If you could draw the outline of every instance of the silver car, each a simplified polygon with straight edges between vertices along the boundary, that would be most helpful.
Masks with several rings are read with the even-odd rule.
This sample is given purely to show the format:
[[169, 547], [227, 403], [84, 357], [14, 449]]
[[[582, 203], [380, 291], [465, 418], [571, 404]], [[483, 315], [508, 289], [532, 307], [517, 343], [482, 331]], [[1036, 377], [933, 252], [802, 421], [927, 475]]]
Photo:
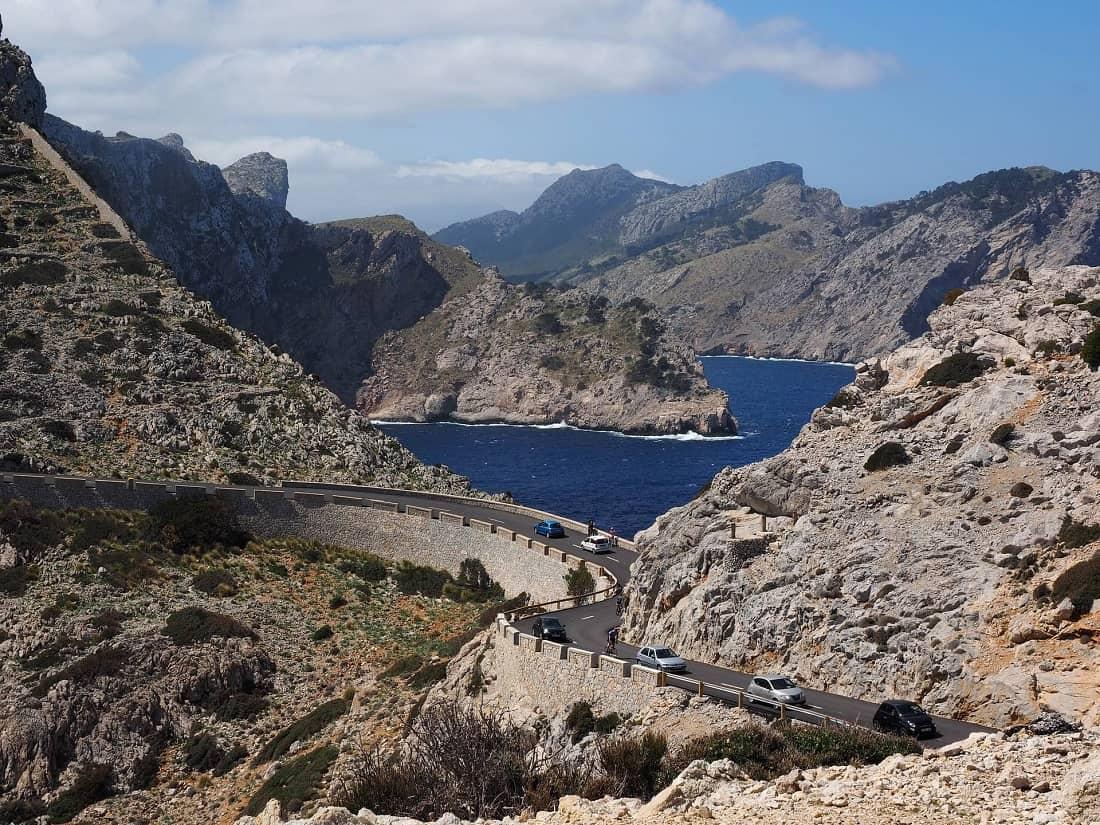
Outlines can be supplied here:
[[779, 675], [763, 675], [753, 677], [747, 688], [747, 692], [752, 699], [763, 701], [773, 704], [782, 704], [803, 705], [806, 701], [804, 691], [800, 688], [789, 678]]
[[637, 663], [644, 666], [661, 670], [667, 672], [683, 672], [687, 670], [687, 662], [668, 647], [650, 645], [639, 648], [635, 657]]

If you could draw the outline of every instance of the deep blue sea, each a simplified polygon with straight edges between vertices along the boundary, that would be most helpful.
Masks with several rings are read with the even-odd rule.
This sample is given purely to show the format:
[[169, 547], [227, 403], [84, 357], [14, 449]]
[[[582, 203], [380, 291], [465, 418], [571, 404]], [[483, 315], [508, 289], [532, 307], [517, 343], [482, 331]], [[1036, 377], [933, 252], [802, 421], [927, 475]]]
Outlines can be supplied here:
[[434, 424], [382, 424], [381, 428], [399, 440], [425, 463], [441, 463], [470, 478], [475, 487], [491, 492], [510, 491], [517, 501], [583, 521], [592, 518], [603, 528], [614, 528], [623, 536], [648, 526], [667, 509], [689, 501], [722, 467], [743, 465], [775, 455], [787, 447], [815, 408], [821, 406], [854, 377], [853, 369], [847, 365], [725, 357], [701, 358], [709, 383], [728, 391], [731, 408], [740, 425], [740, 436], [710, 439], [695, 435], [651, 437], [579, 430], [559, 425], [538, 426]]

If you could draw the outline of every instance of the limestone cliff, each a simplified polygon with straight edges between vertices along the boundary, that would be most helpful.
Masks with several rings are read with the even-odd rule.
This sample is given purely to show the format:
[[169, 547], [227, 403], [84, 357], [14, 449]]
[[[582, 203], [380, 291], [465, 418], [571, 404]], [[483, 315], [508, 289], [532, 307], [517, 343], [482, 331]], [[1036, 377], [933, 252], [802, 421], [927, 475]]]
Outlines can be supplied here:
[[606, 301], [575, 291], [516, 287], [492, 276], [465, 295], [450, 299], [411, 328], [385, 335], [375, 347], [373, 371], [358, 393], [358, 407], [372, 419], [425, 421], [448, 419], [457, 421], [538, 424], [562, 422], [579, 427], [649, 434], [696, 432], [709, 435], [736, 432], [725, 393], [709, 387], [693, 352], [670, 335], [645, 302], [609, 308]]
[[[1030, 271], [968, 291], [930, 315], [931, 331], [882, 360], [859, 365], [856, 381], [815, 414], [788, 450], [766, 462], [721, 472], [699, 499], [669, 512], [638, 536], [640, 554], [627, 590], [626, 638], [662, 639], [686, 654], [746, 670], [782, 671], [811, 686], [871, 700], [897, 695], [918, 699], [937, 712], [1001, 726], [1048, 708], [1095, 721], [1100, 718], [1100, 685], [1094, 663], [1100, 624], [1100, 377], [1097, 373], [1100, 269], [1073, 267]], [[760, 513], [768, 516], [763, 542], [742, 541], [760, 535]]]
[[[1019, 263], [1033, 267], [1100, 263], [1100, 176], [1090, 170], [1063, 172], [1037, 167], [995, 170], [961, 183], [951, 182], [905, 200], [861, 208], [847, 207], [833, 190], [806, 186], [799, 166], [775, 161], [691, 186], [655, 190], [637, 177], [631, 187], [620, 180], [619, 189], [637, 193], [628, 206], [610, 202], [576, 227], [558, 212], [572, 208], [568, 199], [554, 198], [560, 208], [548, 216], [532, 208], [508, 221], [495, 215], [445, 228], [436, 237], [468, 247], [477, 259], [498, 266], [511, 279], [546, 279], [578, 285], [619, 302], [642, 296], [670, 316], [672, 328], [698, 351], [851, 361], [882, 354], [926, 331], [927, 317], [948, 291], [1003, 277]], [[589, 177], [595, 187], [607, 170], [571, 173]], [[518, 254], [525, 249], [542, 249], [537, 258]]]

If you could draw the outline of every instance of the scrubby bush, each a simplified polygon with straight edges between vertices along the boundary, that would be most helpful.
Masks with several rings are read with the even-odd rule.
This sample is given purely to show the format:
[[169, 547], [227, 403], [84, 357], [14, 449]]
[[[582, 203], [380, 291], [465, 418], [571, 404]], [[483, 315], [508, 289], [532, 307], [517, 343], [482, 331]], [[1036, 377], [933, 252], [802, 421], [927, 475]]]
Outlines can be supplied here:
[[1010, 357], [1005, 357], [1003, 361], [1003, 366], [1006, 368], [1011, 368], [1016, 366], [1016, 362], [1014, 358]]
[[0, 596], [7, 597], [20, 597], [24, 595], [30, 583], [36, 580], [38, 576], [38, 568], [33, 565], [16, 565], [9, 568], [0, 568]]
[[944, 306], [951, 306], [956, 302], [958, 298], [965, 294], [965, 290], [961, 288], [952, 288], [944, 295], [943, 302]]
[[114, 676], [121, 672], [130, 661], [130, 654], [122, 648], [109, 645], [91, 652], [54, 674], [40, 681], [32, 693], [37, 697], [43, 698], [52, 687], [62, 681], [69, 681], [83, 685], [90, 684], [99, 678]]
[[1075, 292], [1067, 291], [1062, 297], [1058, 298], [1053, 301], [1053, 306], [1068, 305], [1080, 305], [1084, 300], [1083, 296]]
[[184, 321], [182, 325], [184, 330], [205, 344], [226, 351], [236, 350], [236, 339], [229, 333], [221, 329], [211, 326], [196, 319], [191, 318]]
[[112, 224], [104, 222], [98, 222], [91, 225], [89, 228], [90, 233], [95, 237], [103, 239], [106, 238], [121, 238], [120, 233]]
[[259, 487], [263, 486], [261, 480], [249, 473], [240, 471], [233, 471], [226, 474], [229, 484]]
[[859, 393], [848, 388], [841, 388], [825, 406], [831, 408], [850, 410], [861, 404]]
[[567, 595], [577, 597], [583, 597], [593, 592], [595, 588], [595, 580], [591, 573], [586, 566], [579, 566], [574, 568], [570, 568], [563, 577], [567, 587]]
[[222, 721], [243, 720], [253, 719], [268, 706], [268, 699], [254, 693], [242, 692], [233, 694], [215, 705], [214, 710], [216, 718]]
[[184, 762], [190, 769], [201, 772], [208, 772], [218, 765], [224, 756], [224, 752], [216, 738], [208, 732], [199, 731], [191, 734], [183, 747]]
[[303, 717], [282, 730], [262, 748], [253, 761], [254, 766], [277, 759], [289, 751], [296, 742], [305, 741], [316, 734], [347, 713], [350, 708], [350, 701], [341, 698], [328, 701], [319, 706]]
[[611, 787], [609, 791], [614, 796], [648, 799], [671, 780], [663, 776], [663, 763], [668, 750], [665, 735], [652, 731], [646, 731], [641, 736], [600, 739], [596, 747], [600, 767]]
[[279, 800], [284, 811], [293, 812], [300, 810], [302, 803], [315, 797], [322, 780], [340, 752], [335, 745], [326, 745], [285, 763], [261, 786], [251, 798], [246, 810], [247, 815], [255, 816], [262, 812], [268, 801], [272, 799]]
[[70, 549], [80, 552], [112, 540], [128, 540], [133, 537], [134, 531], [126, 516], [118, 511], [104, 510], [77, 511], [76, 524], [72, 529], [69, 544]]
[[342, 594], [336, 594], [329, 599], [329, 608], [335, 610], [343, 607], [348, 604], [347, 598]]
[[195, 496], [165, 501], [155, 506], [149, 513], [150, 538], [158, 540], [170, 549], [179, 554], [205, 550], [219, 544], [241, 548], [251, 539], [250, 535], [239, 527], [236, 515], [231, 505], [224, 500], [203, 496]]
[[565, 367], [565, 362], [559, 355], [553, 354], [549, 354], [541, 357], [538, 363], [541, 368], [552, 370], [560, 370]]
[[33, 559], [38, 557], [46, 550], [60, 544], [65, 539], [66, 527], [64, 517], [53, 510], [36, 508], [24, 499], [0, 501], [0, 531], [23, 559]]
[[46, 810], [45, 802], [37, 798], [28, 798], [26, 799], [12, 799], [0, 800], [0, 822], [7, 823], [19, 823], [30, 822], [45, 814]]
[[125, 273], [136, 275], [149, 275], [148, 261], [139, 249], [133, 243], [112, 244], [101, 250], [102, 254], [115, 264]]
[[193, 576], [191, 585], [194, 589], [211, 596], [224, 597], [236, 595], [238, 591], [238, 584], [234, 576], [227, 571], [218, 569], [209, 569], [200, 572]]
[[124, 301], [117, 299], [111, 299], [102, 306], [100, 311], [108, 315], [115, 317], [120, 317], [137, 315], [141, 314], [141, 310], [133, 305]]
[[1095, 317], [1100, 317], [1100, 299], [1092, 299], [1079, 304], [1079, 308], [1084, 310]]
[[1086, 336], [1081, 352], [1081, 357], [1091, 370], [1096, 371], [1100, 365], [1100, 325], [1096, 325]]
[[235, 638], [258, 638], [253, 630], [232, 617], [212, 612], [197, 606], [192, 606], [173, 612], [168, 616], [165, 628], [161, 630], [162, 635], [168, 636], [178, 647], [204, 642], [216, 637]]
[[990, 368], [991, 364], [971, 352], [959, 352], [951, 355], [930, 368], [923, 375], [920, 382], [923, 385], [954, 387], [973, 380], [981, 375]]
[[388, 573], [385, 561], [380, 557], [370, 553], [359, 553], [352, 557], [343, 559], [338, 564], [338, 569], [343, 572], [352, 574], [368, 582], [376, 582], [384, 580]]
[[454, 601], [463, 602], [483, 602], [502, 599], [504, 595], [503, 588], [491, 578], [480, 560], [475, 558], [467, 558], [462, 561], [458, 577], [452, 582], [447, 582], [443, 588], [443, 594]]
[[40, 334], [36, 331], [25, 329], [20, 329], [7, 334], [3, 337], [3, 345], [6, 349], [15, 350], [25, 349], [40, 350], [43, 342]]
[[87, 807], [110, 796], [112, 792], [112, 769], [107, 765], [91, 763], [79, 766], [73, 783], [48, 806], [46, 814], [49, 823], [68, 823]]
[[328, 624], [324, 624], [314, 630], [311, 634], [312, 641], [319, 642], [332, 638], [334, 634], [332, 627]]
[[122, 623], [129, 617], [120, 611], [112, 608], [106, 608], [95, 615], [89, 622], [91, 626], [97, 630], [101, 638], [106, 639], [115, 637], [122, 631]]
[[64, 283], [68, 272], [68, 267], [60, 261], [52, 260], [34, 260], [19, 265], [0, 274], [0, 285], [13, 287], [25, 284], [36, 285], [52, 285]]
[[606, 734], [615, 730], [622, 722], [621, 717], [615, 713], [606, 714], [597, 717], [593, 712], [591, 706], [588, 702], [580, 701], [572, 705], [565, 721], [567, 727], [571, 732], [571, 741], [576, 743], [592, 732]]
[[405, 561], [401, 561], [394, 572], [394, 579], [399, 590], [406, 594], [417, 594], [432, 597], [439, 597], [443, 595], [445, 585], [452, 581], [451, 575], [446, 571]]
[[541, 334], [557, 335], [563, 332], [564, 328], [557, 314], [556, 313], [547, 311], [540, 314], [534, 318], [533, 325], [535, 331]]
[[1010, 278], [1014, 280], [1031, 283], [1030, 275], [1028, 269], [1022, 265], [1019, 265], [1012, 270]]
[[41, 423], [39, 426], [42, 432], [70, 443], [77, 441], [77, 434], [75, 429], [70, 422], [61, 420], [48, 420]]
[[1056, 341], [1048, 339], [1040, 340], [1036, 345], [1036, 353], [1049, 357], [1050, 356], [1062, 352], [1062, 346]]
[[897, 442], [886, 442], [875, 450], [867, 459], [864, 465], [865, 469], [870, 472], [880, 471], [892, 467], [910, 463], [910, 458], [903, 445]]

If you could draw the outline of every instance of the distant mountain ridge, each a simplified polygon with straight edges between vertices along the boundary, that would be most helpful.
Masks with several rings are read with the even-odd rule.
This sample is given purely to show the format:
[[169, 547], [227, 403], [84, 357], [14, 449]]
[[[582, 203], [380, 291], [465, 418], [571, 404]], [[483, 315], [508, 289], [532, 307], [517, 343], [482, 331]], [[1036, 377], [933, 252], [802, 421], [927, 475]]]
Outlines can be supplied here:
[[[511, 280], [549, 280], [583, 287], [618, 302], [640, 297], [655, 303], [698, 351], [853, 361], [889, 350], [927, 330], [927, 317], [948, 291], [1006, 275], [1016, 266], [1100, 265], [1100, 176], [1090, 171], [1059, 172], [1041, 167], [993, 171], [962, 183], [951, 182], [908, 199], [862, 208], [847, 207], [833, 190], [806, 186], [800, 166], [774, 161], [692, 186], [654, 190], [630, 205], [603, 209], [596, 200], [585, 207], [580, 229], [562, 230], [576, 224], [559, 215], [549, 222], [535, 206], [571, 177], [596, 182], [609, 175], [626, 191], [625, 170], [574, 172], [552, 185], [528, 210], [509, 220], [491, 216], [446, 227], [436, 238], [467, 247], [478, 260], [497, 265]], [[517, 236], [530, 248], [542, 248], [537, 267], [515, 253]], [[580, 190], [575, 179], [566, 191]]]

